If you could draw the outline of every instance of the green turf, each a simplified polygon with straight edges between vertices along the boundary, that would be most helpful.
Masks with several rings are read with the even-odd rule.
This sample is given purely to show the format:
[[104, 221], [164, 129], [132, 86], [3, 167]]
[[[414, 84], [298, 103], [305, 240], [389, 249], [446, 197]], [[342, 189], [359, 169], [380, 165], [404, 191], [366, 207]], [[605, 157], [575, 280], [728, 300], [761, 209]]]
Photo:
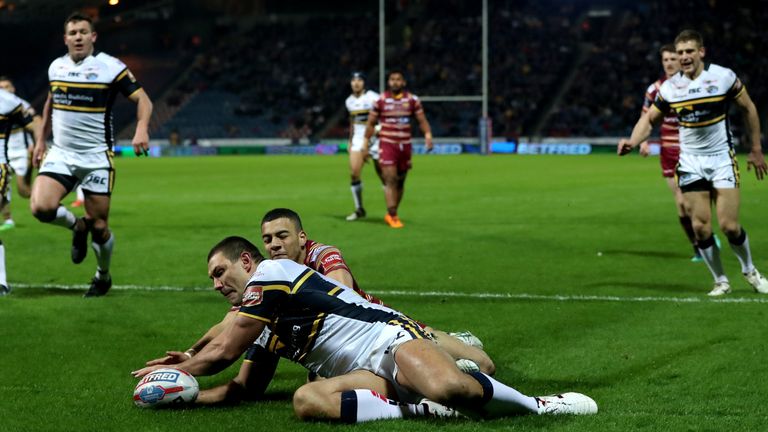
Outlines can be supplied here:
[[[119, 286], [189, 288], [180, 292], [115, 288], [106, 298], [81, 299], [82, 290], [64, 289], [88, 282], [95, 268], [93, 253], [78, 267], [69, 262], [69, 232], [36, 222], [18, 197], [13, 204], [17, 228], [0, 235], [5, 245], [9, 278], [16, 290], [0, 304], [0, 431], [129, 430], [318, 430], [361, 429], [388, 432], [426, 430], [679, 431], [763, 430], [768, 419], [763, 393], [767, 389], [766, 302], [722, 303], [705, 298], [712, 280], [703, 264], [689, 263], [690, 254], [656, 161], [596, 154], [588, 157], [548, 156], [417, 156], [401, 211], [406, 228], [394, 231], [383, 225], [384, 199], [370, 167], [365, 168], [365, 198], [370, 218], [352, 224], [343, 220], [352, 209], [346, 157], [223, 157], [119, 160], [111, 224], [117, 237], [112, 276]], [[135, 380], [128, 373], [168, 349], [185, 349], [228, 309], [217, 293], [191, 290], [209, 286], [204, 262], [209, 247], [226, 235], [239, 234], [258, 240], [258, 223], [263, 212], [277, 206], [291, 207], [301, 214], [310, 237], [340, 247], [363, 288], [378, 293], [390, 304], [429, 324], [447, 330], [470, 329], [483, 339], [498, 368], [497, 377], [530, 395], [575, 390], [594, 396], [600, 407], [598, 416], [579, 418], [526, 417], [477, 423], [416, 421], [384, 422], [356, 427], [322, 423], [303, 424], [293, 417], [289, 396], [306, 378], [300, 366], [283, 363], [268, 393], [269, 401], [229, 407], [167, 411], [139, 410], [130, 401]], [[765, 186], [744, 172], [742, 216], [759, 268], [768, 270], [768, 229], [762, 220], [768, 209]], [[738, 264], [726, 246], [722, 257], [735, 290], [730, 299], [759, 300], [739, 274]], [[512, 297], [478, 298], [446, 295], [418, 296], [426, 292], [508, 294]], [[201, 378], [202, 386], [225, 382], [235, 373], [231, 370], [217, 377]]]

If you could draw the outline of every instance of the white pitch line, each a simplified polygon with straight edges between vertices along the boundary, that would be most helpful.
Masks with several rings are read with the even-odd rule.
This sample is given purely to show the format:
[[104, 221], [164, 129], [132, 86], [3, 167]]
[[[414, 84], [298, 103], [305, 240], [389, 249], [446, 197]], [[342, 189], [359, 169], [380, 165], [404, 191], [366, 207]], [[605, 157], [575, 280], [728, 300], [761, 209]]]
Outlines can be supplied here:
[[[656, 302], [679, 303], [740, 303], [763, 304], [768, 303], [768, 297], [742, 297], [710, 298], [703, 295], [699, 297], [654, 297], [650, 296], [640, 297], [569, 295], [548, 295], [521, 293], [516, 294], [510, 293], [472, 293], [429, 291], [386, 291], [375, 290], [366, 292], [379, 296], [424, 297], [438, 298], [443, 297], [481, 299], [539, 300], [544, 301], [575, 302]], [[111, 289], [120, 290], [181, 292], [188, 291], [196, 292], [207, 291], [212, 291], [212, 287], [185, 287], [163, 286], [119, 285], [114, 285]], [[28, 284], [12, 284], [13, 289], [47, 289], [70, 290], [86, 290], [88, 285], [29, 284]]]

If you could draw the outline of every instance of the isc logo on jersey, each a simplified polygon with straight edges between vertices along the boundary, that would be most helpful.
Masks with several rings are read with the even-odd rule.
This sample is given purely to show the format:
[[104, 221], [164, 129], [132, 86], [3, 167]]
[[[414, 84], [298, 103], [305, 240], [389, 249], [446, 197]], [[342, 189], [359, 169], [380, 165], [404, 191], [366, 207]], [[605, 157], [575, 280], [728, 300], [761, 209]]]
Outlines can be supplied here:
[[147, 375], [139, 382], [135, 388], [133, 396], [134, 403], [138, 406], [142, 408], [184, 404], [195, 402], [199, 392], [199, 386], [195, 378], [186, 372], [178, 369], [170, 368], [163, 368], [155, 371]]
[[244, 293], [242, 305], [245, 306], [254, 306], [260, 304], [262, 300], [263, 296], [263, 290], [261, 286], [253, 286], [247, 288], [246, 292]]

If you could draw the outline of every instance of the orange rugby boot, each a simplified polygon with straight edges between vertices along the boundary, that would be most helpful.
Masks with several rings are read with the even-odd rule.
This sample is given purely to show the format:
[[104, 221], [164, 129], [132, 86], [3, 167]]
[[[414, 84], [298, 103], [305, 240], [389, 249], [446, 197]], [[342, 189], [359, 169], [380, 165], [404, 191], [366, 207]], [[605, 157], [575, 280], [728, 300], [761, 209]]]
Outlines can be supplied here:
[[386, 214], [384, 219], [387, 224], [392, 228], [402, 228], [405, 226], [404, 225], [397, 215], [391, 216], [393, 215], [387, 214]]

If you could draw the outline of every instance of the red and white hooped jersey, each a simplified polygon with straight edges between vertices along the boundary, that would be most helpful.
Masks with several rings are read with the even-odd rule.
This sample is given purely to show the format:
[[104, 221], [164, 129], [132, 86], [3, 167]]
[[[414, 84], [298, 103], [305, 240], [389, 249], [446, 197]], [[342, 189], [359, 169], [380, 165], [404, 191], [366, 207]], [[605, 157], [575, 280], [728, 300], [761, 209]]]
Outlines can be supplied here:
[[386, 91], [381, 96], [374, 106], [374, 110], [379, 116], [379, 122], [381, 126], [379, 137], [381, 144], [397, 144], [407, 145], [411, 144], [411, 117], [424, 111], [421, 102], [417, 96], [407, 91], [404, 91], [395, 97], [390, 91]]

